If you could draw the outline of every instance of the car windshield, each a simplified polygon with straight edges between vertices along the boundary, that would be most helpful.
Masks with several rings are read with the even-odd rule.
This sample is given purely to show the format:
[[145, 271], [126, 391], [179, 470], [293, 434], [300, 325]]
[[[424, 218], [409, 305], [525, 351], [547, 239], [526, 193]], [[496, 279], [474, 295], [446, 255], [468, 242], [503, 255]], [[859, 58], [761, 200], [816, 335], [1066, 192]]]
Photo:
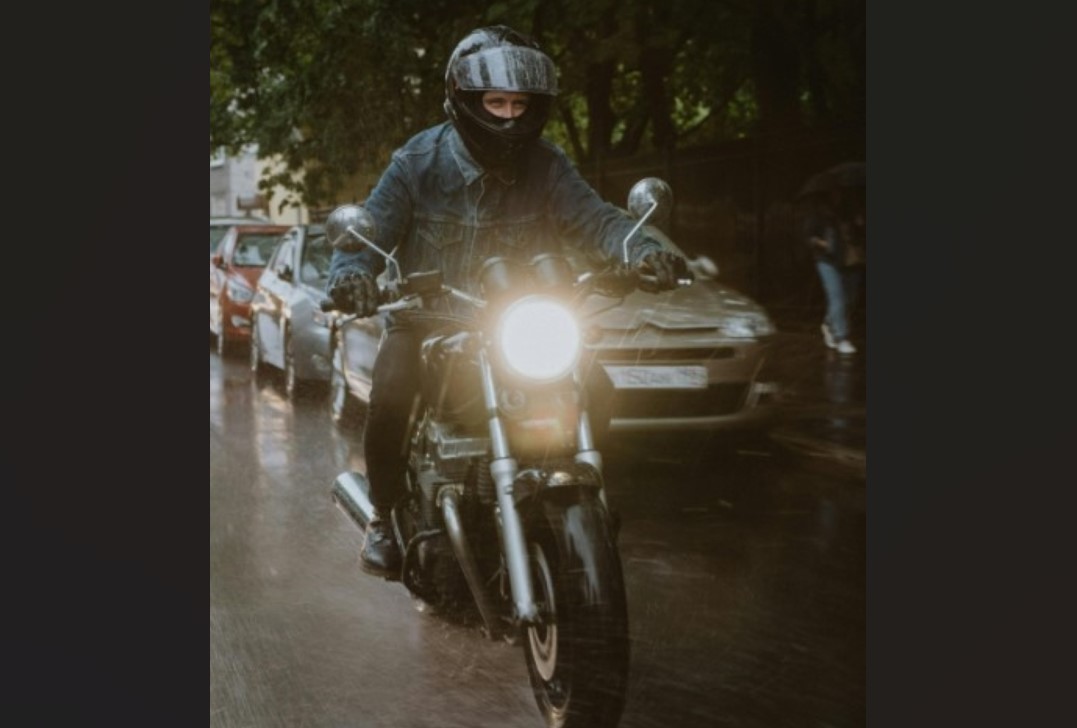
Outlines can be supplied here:
[[313, 285], [318, 285], [327, 281], [331, 252], [331, 248], [324, 234], [309, 237], [303, 251], [303, 258], [301, 266], [301, 278], [302, 282]]
[[240, 235], [236, 243], [232, 264], [238, 267], [264, 267], [267, 263], [280, 239], [280, 235], [276, 233], [247, 233]]
[[229, 229], [230, 225], [215, 225], [211, 224], [210, 229], [210, 255], [213, 255], [216, 251], [221, 241]]

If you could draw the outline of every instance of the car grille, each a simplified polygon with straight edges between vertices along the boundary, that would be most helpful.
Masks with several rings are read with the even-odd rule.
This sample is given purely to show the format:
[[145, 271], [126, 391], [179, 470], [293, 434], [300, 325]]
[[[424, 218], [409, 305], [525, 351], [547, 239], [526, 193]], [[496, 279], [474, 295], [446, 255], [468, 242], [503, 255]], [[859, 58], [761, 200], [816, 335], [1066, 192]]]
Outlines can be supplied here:
[[641, 349], [610, 349], [599, 351], [596, 356], [599, 361], [609, 363], [673, 362], [691, 364], [710, 360], [734, 358], [736, 351], [734, 347], [719, 347], [710, 349], [692, 348], [675, 349], [671, 348]]
[[679, 391], [663, 390], [618, 390], [614, 397], [611, 415], [615, 418], [652, 418], [701, 417], [732, 414], [740, 410], [744, 405], [749, 384], [745, 383], [728, 383], [709, 386], [706, 391], [694, 390]]

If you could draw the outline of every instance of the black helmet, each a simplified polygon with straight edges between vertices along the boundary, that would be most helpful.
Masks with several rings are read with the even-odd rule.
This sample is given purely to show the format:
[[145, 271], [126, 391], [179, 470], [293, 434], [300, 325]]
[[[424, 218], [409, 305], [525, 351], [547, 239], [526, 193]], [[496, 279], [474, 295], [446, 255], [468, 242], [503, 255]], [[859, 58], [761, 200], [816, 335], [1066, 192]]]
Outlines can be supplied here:
[[[445, 81], [446, 91], [445, 109], [449, 118], [476, 159], [486, 167], [505, 168], [525, 146], [539, 137], [548, 119], [553, 97], [558, 91], [555, 65], [535, 41], [505, 26], [493, 26], [474, 30], [456, 46], [447, 64]], [[531, 102], [525, 112], [515, 119], [502, 119], [487, 112], [481, 103], [484, 91], [503, 91], [532, 94]]]

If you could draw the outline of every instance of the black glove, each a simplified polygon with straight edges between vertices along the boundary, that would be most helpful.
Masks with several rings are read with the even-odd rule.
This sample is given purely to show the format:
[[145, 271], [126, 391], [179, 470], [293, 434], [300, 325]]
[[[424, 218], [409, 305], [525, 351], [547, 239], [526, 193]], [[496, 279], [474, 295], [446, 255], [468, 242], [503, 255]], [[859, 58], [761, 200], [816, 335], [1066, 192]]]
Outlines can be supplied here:
[[641, 273], [652, 275], [657, 279], [654, 289], [660, 291], [677, 288], [679, 279], [692, 280], [694, 277], [688, 268], [687, 261], [682, 257], [665, 249], [649, 253], [641, 260], [640, 267]]
[[329, 285], [327, 292], [338, 310], [348, 313], [354, 313], [361, 317], [368, 317], [376, 313], [379, 297], [377, 286], [372, 275], [366, 271], [356, 268], [351, 268], [339, 273]]
[[629, 295], [639, 287], [639, 277], [637, 269], [630, 268], [624, 264], [616, 262], [597, 273], [595, 280], [595, 291], [603, 295], [615, 298], [622, 298]]

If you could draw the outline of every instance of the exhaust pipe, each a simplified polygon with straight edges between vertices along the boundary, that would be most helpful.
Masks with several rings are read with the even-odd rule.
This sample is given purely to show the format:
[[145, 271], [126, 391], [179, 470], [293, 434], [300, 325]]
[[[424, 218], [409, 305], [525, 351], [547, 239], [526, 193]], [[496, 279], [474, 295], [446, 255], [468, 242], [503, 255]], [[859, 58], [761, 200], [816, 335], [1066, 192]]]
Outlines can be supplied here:
[[364, 532], [372, 519], [374, 509], [369, 497], [369, 483], [362, 474], [353, 472], [343, 472], [335, 479], [332, 489], [332, 496], [334, 501], [358, 526]]

